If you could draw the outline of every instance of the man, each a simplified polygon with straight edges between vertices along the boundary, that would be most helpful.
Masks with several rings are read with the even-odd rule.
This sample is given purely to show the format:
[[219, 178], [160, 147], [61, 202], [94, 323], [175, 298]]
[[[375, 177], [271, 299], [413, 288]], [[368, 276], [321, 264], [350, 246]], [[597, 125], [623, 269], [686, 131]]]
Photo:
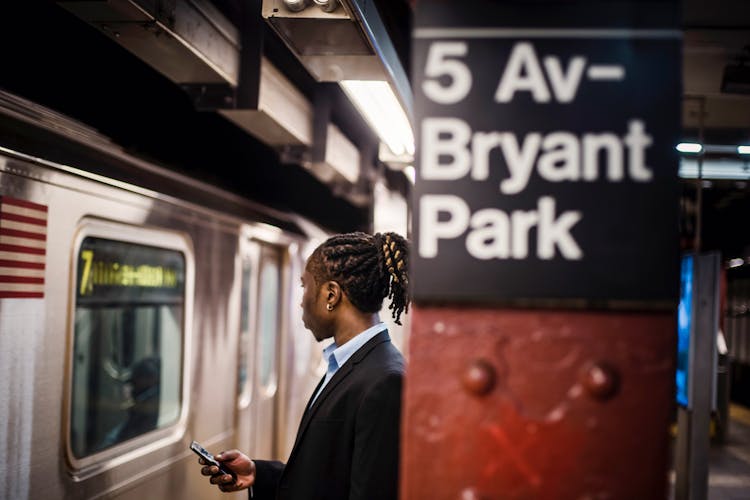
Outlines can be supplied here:
[[236, 481], [229, 475], [219, 474], [216, 466], [205, 466], [201, 471], [224, 491], [235, 491], [249, 488], [251, 498], [262, 500], [282, 499], [305, 500], [385, 500], [397, 498], [398, 486], [399, 430], [401, 393], [404, 365], [403, 357], [392, 344], [378, 313], [386, 296], [393, 300], [390, 307], [398, 324], [402, 312], [408, 311], [408, 242], [395, 233], [379, 234], [350, 233], [332, 237], [317, 248], [309, 258], [301, 280], [304, 291], [302, 302], [303, 322], [319, 342], [332, 337], [335, 342], [324, 350], [329, 370], [314, 392], [303, 416], [295, 443], [287, 463], [251, 459], [237, 450], [220, 453], [215, 458], [236, 474]]

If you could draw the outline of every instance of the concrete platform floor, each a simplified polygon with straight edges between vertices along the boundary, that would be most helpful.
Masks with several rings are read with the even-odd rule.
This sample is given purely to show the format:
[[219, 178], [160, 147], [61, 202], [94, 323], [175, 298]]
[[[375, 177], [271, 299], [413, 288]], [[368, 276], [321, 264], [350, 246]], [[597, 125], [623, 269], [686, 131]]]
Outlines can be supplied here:
[[[735, 405], [731, 405], [730, 410], [730, 422], [726, 441], [724, 445], [712, 444], [710, 450], [709, 463], [708, 500], [750, 500], [750, 409]], [[674, 470], [670, 475], [671, 489], [669, 498], [674, 500]]]

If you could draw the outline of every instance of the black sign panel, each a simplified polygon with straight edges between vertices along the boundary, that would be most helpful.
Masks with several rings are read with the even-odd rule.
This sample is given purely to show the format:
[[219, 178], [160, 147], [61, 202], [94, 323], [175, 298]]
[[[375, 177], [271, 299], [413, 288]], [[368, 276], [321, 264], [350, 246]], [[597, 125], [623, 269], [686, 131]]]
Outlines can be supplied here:
[[681, 90], [681, 39], [676, 2], [470, 2], [419, 1], [413, 38], [413, 81], [417, 138], [417, 180], [414, 192], [414, 294], [417, 301], [503, 302], [536, 305], [595, 304], [643, 307], [676, 304], [678, 289], [678, 157], [674, 148], [679, 138]]
[[125, 242], [87, 236], [82, 242], [78, 255], [77, 282], [77, 305], [137, 303], [177, 304], [184, 302], [185, 284], [185, 259], [182, 252]]

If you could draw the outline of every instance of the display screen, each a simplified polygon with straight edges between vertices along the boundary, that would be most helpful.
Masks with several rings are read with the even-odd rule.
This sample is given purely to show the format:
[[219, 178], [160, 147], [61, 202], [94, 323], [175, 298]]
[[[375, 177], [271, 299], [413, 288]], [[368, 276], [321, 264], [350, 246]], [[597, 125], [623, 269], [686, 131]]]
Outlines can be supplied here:
[[181, 252], [125, 242], [92, 237], [86, 237], [80, 247], [77, 286], [77, 301], [78, 305], [110, 303], [183, 303], [185, 272], [185, 261]]
[[676, 403], [689, 408], [688, 394], [688, 384], [690, 341], [692, 313], [693, 277], [693, 255], [686, 255], [682, 257], [681, 266], [681, 274], [680, 297], [677, 322], [678, 334], [677, 360], [676, 379]]

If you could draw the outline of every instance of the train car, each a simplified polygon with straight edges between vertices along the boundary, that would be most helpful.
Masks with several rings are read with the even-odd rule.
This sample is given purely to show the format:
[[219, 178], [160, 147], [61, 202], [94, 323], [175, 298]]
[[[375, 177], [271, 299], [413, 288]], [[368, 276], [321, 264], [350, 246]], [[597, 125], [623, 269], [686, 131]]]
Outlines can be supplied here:
[[289, 454], [304, 405], [323, 371], [319, 349], [301, 321], [299, 281], [306, 255], [327, 235], [308, 220], [275, 211], [133, 156], [82, 124], [4, 91], [0, 95], [0, 254], [0, 393], [0, 499], [120, 498], [124, 499], [229, 498], [200, 475], [196, 456], [188, 448], [193, 439], [212, 451], [237, 447], [255, 456], [283, 459]]

